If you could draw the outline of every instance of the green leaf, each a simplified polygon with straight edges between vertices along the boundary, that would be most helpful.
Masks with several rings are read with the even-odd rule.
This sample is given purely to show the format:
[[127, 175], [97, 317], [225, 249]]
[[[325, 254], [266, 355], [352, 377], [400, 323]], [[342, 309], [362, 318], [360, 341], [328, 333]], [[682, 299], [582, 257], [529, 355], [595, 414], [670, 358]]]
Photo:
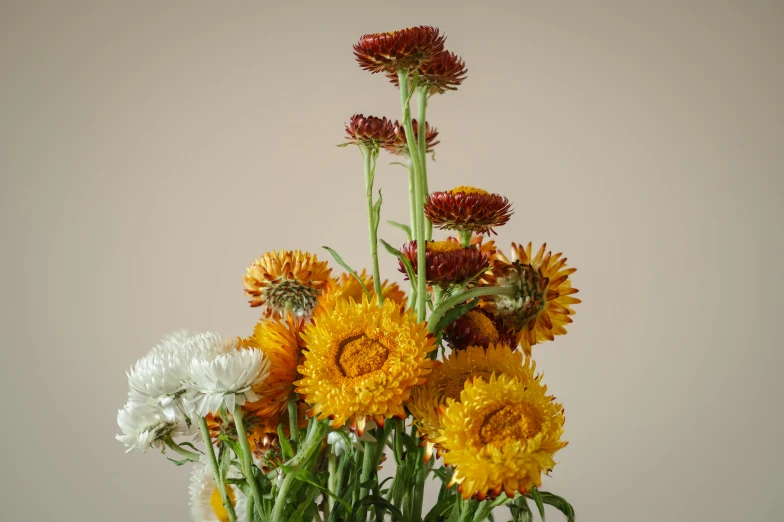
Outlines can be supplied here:
[[352, 508], [347, 502], [338, 496], [331, 492], [317, 481], [313, 473], [303, 468], [296, 471], [296, 478], [301, 481], [306, 483], [316, 488], [323, 493], [333, 498], [342, 505], [350, 513], [352, 513]]
[[189, 460], [191, 459], [176, 460], [169, 457], [166, 458], [175, 465], [178, 467], [193, 461]]
[[519, 495], [514, 499], [513, 503], [509, 504], [508, 506], [513, 518], [513, 522], [533, 522], [533, 515], [527, 503], [527, 498], [523, 495]]
[[382, 194], [380, 188], [378, 192], [379, 196], [372, 208], [373, 209], [373, 213], [375, 228], [377, 232], [380, 221], [381, 208], [383, 200]]
[[454, 497], [452, 496], [447, 496], [435, 504], [431, 510], [427, 514], [424, 519], [424, 522], [436, 522], [449, 517], [455, 504]]
[[539, 493], [543, 503], [553, 506], [566, 516], [568, 522], [574, 522], [575, 518], [575, 513], [574, 509], [568, 501], [561, 497], [548, 492], [543, 491]]
[[405, 522], [403, 515], [399, 509], [382, 497], [377, 495], [370, 495], [359, 500], [355, 507], [355, 512], [358, 513], [364, 512], [359, 507], [366, 505], [371, 506], [376, 506], [389, 512], [393, 521], [398, 521]]
[[397, 257], [401, 262], [403, 264], [407, 274], [414, 288], [416, 288], [416, 281], [417, 279], [413, 267], [410, 262], [401, 251], [397, 250], [388, 243], [382, 239], [378, 239], [389, 253]]
[[285, 435], [283, 429], [283, 425], [279, 423], [277, 431], [284, 461], [287, 461], [294, 457], [294, 452], [290, 443], [288, 439]]
[[369, 489], [374, 489], [377, 485], [377, 480], [375, 477], [371, 477], [371, 478], [360, 484], [360, 488]]
[[355, 278], [359, 283], [368, 299], [370, 300], [371, 295], [368, 289], [362, 280], [352, 268], [346, 264], [340, 255], [336, 251], [331, 248], [327, 246], [321, 247], [325, 249], [331, 254], [335, 261]]
[[387, 223], [403, 231], [406, 235], [408, 241], [412, 241], [412, 232], [410, 226], [398, 222], [392, 221], [387, 221]]
[[203, 453], [203, 452], [192, 444], [193, 443], [187, 442], [186, 442], [179, 443], [180, 448], [181, 447], [185, 446], [190, 448], [196, 452], [204, 454]]
[[466, 303], [462, 303], [448, 310], [437, 323], [436, 328], [433, 332], [438, 333], [442, 332], [446, 327], [472, 309], [477, 306], [478, 302], [477, 298]]
[[219, 442], [229, 447], [234, 453], [237, 456], [241, 459], [243, 458], [243, 453], [241, 448], [238, 442], [228, 437], [225, 433], [221, 433], [218, 438]]
[[226, 480], [232, 461], [231, 453], [229, 451], [225, 451], [225, 445], [221, 452], [219, 466], [219, 471], [222, 482]]
[[529, 493], [530, 496], [535, 502], [543, 522], [544, 522], [545, 518], [545, 511], [544, 506], [543, 499], [540, 493], [536, 487], [533, 485]]

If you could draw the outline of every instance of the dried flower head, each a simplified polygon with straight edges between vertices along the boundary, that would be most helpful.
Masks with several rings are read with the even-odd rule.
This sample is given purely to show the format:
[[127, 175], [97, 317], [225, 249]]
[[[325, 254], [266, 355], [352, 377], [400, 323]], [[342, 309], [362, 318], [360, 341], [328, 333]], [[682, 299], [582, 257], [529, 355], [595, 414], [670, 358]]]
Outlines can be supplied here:
[[515, 289], [514, 297], [498, 296], [487, 298], [484, 305], [494, 315], [502, 319], [509, 328], [520, 332], [520, 344], [526, 353], [530, 353], [532, 345], [548, 340], [553, 340], [555, 335], [562, 335], [567, 333], [565, 325], [572, 322], [571, 316], [575, 312], [570, 306], [582, 302], [577, 298], [571, 296], [579, 291], [573, 287], [569, 277], [577, 269], [566, 267], [566, 258], [560, 253], [554, 254], [546, 249], [546, 243], [534, 255], [531, 243], [524, 247], [512, 243], [511, 261], [499, 251], [494, 258], [492, 269], [483, 275], [482, 284], [490, 286], [501, 286]]
[[[403, 125], [397, 121], [393, 125], [395, 135], [393, 143], [385, 147], [388, 152], [398, 155], [408, 155], [409, 151]], [[438, 135], [438, 130], [426, 121], [425, 126], [426, 153], [433, 153], [433, 147], [441, 142], [436, 140]], [[413, 119], [412, 122], [413, 131], [415, 140], [419, 140], [419, 132], [417, 119]]]
[[460, 186], [448, 191], [431, 193], [425, 203], [425, 214], [432, 223], [442, 229], [450, 230], [471, 231], [478, 234], [495, 234], [494, 228], [506, 224], [513, 213], [510, 202], [504, 196], [489, 193], [481, 189], [465, 186]]
[[305, 343], [304, 362], [298, 369], [303, 378], [296, 383], [297, 391], [312, 408], [310, 414], [322, 420], [329, 417], [334, 428], [340, 428], [348, 421], [352, 430], [362, 435], [367, 421], [374, 420], [379, 427], [392, 417], [405, 418], [404, 402], [408, 400], [413, 387], [423, 385], [433, 363], [426, 355], [435, 348], [433, 337], [429, 334], [426, 326], [392, 300], [386, 299], [381, 305], [364, 297], [361, 302], [338, 300], [331, 309], [319, 308], [312, 322], [306, 326], [302, 336]]
[[492, 315], [489, 311], [482, 309], [472, 309], [453, 322], [444, 330], [444, 337], [449, 343], [453, 350], [461, 350], [471, 346], [477, 346], [486, 347], [495, 343], [500, 343], [514, 348], [518, 345], [516, 332], [504, 325], [503, 321]]
[[374, 148], [381, 147], [385, 148], [391, 146], [395, 140], [395, 131], [394, 124], [385, 117], [381, 118], [373, 116], [365, 116], [361, 114], [354, 114], [346, 125], [346, 136], [350, 144], [358, 144]]
[[446, 36], [440, 35], [439, 29], [428, 26], [419, 26], [391, 32], [383, 33], [367, 34], [361, 37], [358, 43], [353, 46], [355, 57], [361, 68], [372, 73], [385, 72], [396, 72], [402, 69], [412, 69], [432, 59], [443, 50]]
[[440, 449], [441, 435], [441, 425], [440, 418], [449, 402], [458, 401], [467, 381], [472, 381], [478, 377], [488, 381], [491, 376], [504, 374], [512, 376], [523, 382], [531, 382], [535, 381], [535, 363], [528, 357], [524, 357], [522, 353], [502, 344], [492, 344], [487, 347], [471, 346], [464, 350], [454, 351], [444, 358], [443, 363], [435, 368], [428, 377], [425, 386], [414, 389], [408, 408], [414, 418], [418, 434], [428, 443], [426, 457], [430, 457], [433, 447]]
[[480, 501], [487, 497], [494, 498], [503, 492], [512, 499], [516, 492], [527, 493], [533, 486], [541, 486], [541, 475], [549, 473], [555, 466], [554, 454], [568, 444], [562, 438], [565, 419], [563, 409], [553, 396], [547, 394], [547, 387], [538, 380], [522, 380], [505, 374], [499, 376], [491, 375], [489, 379], [479, 378], [466, 382], [459, 401], [450, 402], [440, 419], [442, 424], [441, 437], [445, 464], [454, 466], [453, 482], [459, 483], [458, 491], [464, 499], [475, 498]]
[[[418, 85], [425, 87], [429, 94], [440, 94], [450, 90], [457, 90], [457, 87], [465, 80], [467, 73], [464, 61], [452, 52], [444, 50], [433, 57], [433, 59], [423, 63], [418, 68]], [[394, 85], [399, 87], [399, 80], [397, 74], [387, 73], [387, 76]]]
[[[489, 257], [474, 246], [462, 247], [457, 240], [451, 238], [444, 241], [431, 241], [426, 243], [426, 279], [428, 283], [445, 287], [449, 285], [468, 281], [479, 276], [489, 266]], [[417, 268], [417, 244], [415, 240], [404, 244], [402, 252], [411, 263], [416, 274]], [[399, 261], [400, 271], [405, 273], [405, 268], [401, 260]]]
[[282, 250], [269, 252], [257, 259], [248, 267], [243, 279], [246, 295], [250, 298], [249, 302], [252, 307], [265, 306], [265, 316], [270, 317], [282, 317], [287, 311], [301, 317], [309, 317], [320, 295], [331, 284], [330, 271], [326, 261], [319, 261], [316, 255], [307, 252]]

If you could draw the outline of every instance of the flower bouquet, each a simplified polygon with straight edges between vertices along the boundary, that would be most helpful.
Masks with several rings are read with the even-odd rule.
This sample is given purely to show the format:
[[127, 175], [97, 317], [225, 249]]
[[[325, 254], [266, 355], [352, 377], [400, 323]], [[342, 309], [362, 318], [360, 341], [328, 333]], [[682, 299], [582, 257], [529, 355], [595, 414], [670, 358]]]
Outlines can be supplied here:
[[[573, 521], [574, 511], [565, 499], [538, 489], [555, 465], [554, 456], [563, 446], [564, 408], [547, 391], [531, 357], [531, 347], [566, 333], [577, 300], [563, 254], [511, 244], [508, 258], [488, 237], [509, 220], [513, 210], [506, 197], [468, 186], [429, 193], [426, 160], [437, 144], [438, 131], [425, 120], [430, 98], [457, 89], [467, 76], [464, 61], [444, 48], [445, 37], [434, 27], [415, 27], [394, 32], [364, 35], [354, 47], [355, 58], [364, 70], [385, 75], [398, 89], [402, 108], [400, 121], [355, 114], [346, 125], [347, 145], [357, 147], [363, 159], [370, 252], [370, 272], [351, 269], [334, 250], [324, 247], [344, 272], [337, 277], [327, 262], [302, 251], [270, 251], [254, 261], [242, 277], [250, 305], [264, 312], [249, 336], [225, 339], [214, 333], [176, 332], [165, 338], [129, 370], [129, 401], [118, 414], [119, 438], [130, 451], [157, 448], [175, 464], [191, 466], [191, 510], [195, 521], [473, 521], [490, 520], [494, 509], [506, 505], [515, 521], [531, 520], [534, 508], [544, 517], [544, 504], [552, 505]], [[399, 250], [378, 237], [383, 197], [373, 191], [377, 160], [382, 150], [394, 155], [408, 172], [410, 223], [392, 223], [409, 237]], [[400, 270], [410, 284], [408, 292], [380, 277], [378, 245], [398, 259]], [[434, 480], [438, 491], [426, 500], [425, 483]], [[433, 241], [433, 227], [455, 235]], [[390, 466], [393, 475], [381, 481], [378, 470]], [[412, 97], [416, 101], [419, 119], [411, 119]]]

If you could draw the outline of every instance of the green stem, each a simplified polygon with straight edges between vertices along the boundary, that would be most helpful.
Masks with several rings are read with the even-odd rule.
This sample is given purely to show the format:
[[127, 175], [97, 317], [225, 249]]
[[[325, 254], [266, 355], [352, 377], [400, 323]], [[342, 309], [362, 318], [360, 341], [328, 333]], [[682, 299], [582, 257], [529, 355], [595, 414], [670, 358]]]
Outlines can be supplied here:
[[[338, 488], [336, 487], [337, 475], [337, 458], [334, 453], [330, 450], [328, 456], [328, 478], [327, 487], [330, 492], [338, 496]], [[334, 498], [331, 496], [327, 496], [324, 515], [327, 520], [329, 517], [329, 512], [332, 508], [335, 502]]]
[[[360, 485], [363, 484], [371, 479], [372, 473], [376, 466], [375, 453], [375, 447], [370, 441], [364, 443], [364, 450], [362, 467], [360, 477]], [[368, 488], [360, 486], [359, 499], [366, 498], [368, 492]], [[362, 507], [359, 513], [359, 521], [362, 522], [366, 521], [366, 508]]]
[[473, 298], [492, 295], [504, 295], [510, 297], [515, 296], [515, 289], [510, 287], [489, 286], [491, 287], [479, 287], [471, 289], [451, 297], [442, 302], [439, 306], [434, 309], [429, 319], [429, 325], [430, 332], [435, 334], [435, 330], [439, 321], [446, 312], [456, 305]]
[[307, 436], [298, 453], [291, 459], [283, 464], [291, 469], [285, 476], [278, 490], [275, 498], [274, 505], [270, 520], [272, 522], [284, 522], [283, 514], [287, 504], [287, 499], [288, 493], [296, 478], [297, 471], [302, 464], [307, 463], [315, 451], [320, 447], [323, 436], [326, 430], [326, 425], [321, 422], [316, 422], [314, 426], [309, 427]]
[[255, 519], [255, 502], [253, 496], [246, 498], [246, 520], [249, 522], [253, 522]]
[[417, 471], [417, 475], [413, 497], [412, 520], [419, 521], [421, 517], [423, 506], [425, 484], [428, 474], [428, 468], [429, 464], [423, 462], [423, 452], [417, 452], [417, 457], [419, 460], [419, 468]]
[[416, 190], [415, 186], [416, 180], [415, 173], [412, 161], [409, 159], [408, 168], [409, 204], [411, 227], [412, 234], [414, 234], [417, 228], [417, 219], [418, 217], [416, 211]]
[[241, 406], [237, 404], [234, 410], [233, 415], [237, 432], [237, 436], [242, 452], [241, 462], [243, 469], [243, 474], [250, 488], [255, 502], [258, 506], [262, 506], [262, 498], [258, 482], [255, 476], [252, 452], [250, 446], [244, 424]]
[[199, 424], [205, 446], [205, 451], [212, 469], [215, 482], [221, 498], [224, 508], [227, 512], [230, 522], [236, 522], [237, 518], [233, 505], [227, 494], [226, 485], [221, 476], [217, 460], [205, 417], [199, 417]]
[[299, 442], [299, 434], [298, 413], [296, 393], [295, 395], [293, 391], [291, 396], [288, 402], [288, 411], [289, 419], [290, 435], [290, 439], [294, 442]]
[[465, 248], [470, 246], [473, 233], [471, 230], [459, 230], [459, 236], [460, 244]]
[[[420, 322], [425, 321], [427, 312], [426, 307], [426, 266], [425, 259], [426, 245], [425, 240], [424, 213], [423, 176], [420, 156], [411, 121], [411, 116], [408, 75], [408, 70], [402, 68], [398, 73], [402, 110], [402, 121], [409, 150], [409, 156], [414, 168], [415, 178], [415, 212], [417, 216], [417, 225], [415, 235], [418, 255], [417, 260], [417, 317]], [[410, 88], [416, 88], [413, 84]]]
[[185, 449], [180, 446], [174, 441], [170, 435], [165, 435], [164, 441], [168, 447], [191, 462], [197, 462], [201, 459], [199, 454]]
[[[419, 152], [420, 152], [422, 174], [421, 179], [423, 194], [423, 204], [425, 199], [429, 193], [427, 170], [427, 160], [426, 155], [427, 151], [426, 128], [426, 115], [428, 99], [427, 86], [420, 86], [417, 88], [418, 120], [418, 131], [417, 135]], [[428, 241], [432, 239], [433, 224], [425, 217], [425, 222], [426, 240]]]
[[378, 221], [374, 209], [373, 190], [375, 171], [375, 163], [378, 156], [378, 148], [369, 148], [367, 145], [359, 145], [363, 156], [366, 192], [366, 202], [368, 218], [370, 243], [372, 262], [372, 268], [374, 280], [374, 288], [378, 301], [379, 305], [383, 305], [378, 255], [378, 241], [377, 237]]

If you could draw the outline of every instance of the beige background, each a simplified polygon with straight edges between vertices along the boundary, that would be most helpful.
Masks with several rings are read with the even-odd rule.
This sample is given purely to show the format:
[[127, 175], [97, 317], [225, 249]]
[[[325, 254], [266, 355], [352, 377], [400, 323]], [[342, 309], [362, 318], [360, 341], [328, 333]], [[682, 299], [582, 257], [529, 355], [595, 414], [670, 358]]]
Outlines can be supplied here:
[[[467, 182], [507, 194], [517, 212], [500, 237], [501, 244], [545, 240], [579, 268], [574, 280], [584, 300], [569, 335], [534, 351], [551, 389], [566, 406], [568, 446], [546, 487], [571, 499], [581, 521], [781, 521], [784, 423], [781, 408], [784, 356], [774, 328], [781, 322], [784, 143], [784, 2], [422, 2], [283, 3], [243, 2], [0, 2], [0, 161], [2, 205], [2, 380], [3, 411], [0, 519], [41, 521], [186, 521], [188, 473], [155, 454], [126, 456], [114, 438], [116, 409], [125, 403], [125, 369], [168, 331], [182, 326], [246, 335], [258, 314], [245, 305], [239, 278], [250, 259], [270, 249], [335, 247], [353, 266], [367, 265], [360, 153], [333, 146], [343, 140], [343, 124], [354, 111], [398, 118], [398, 94], [381, 78], [359, 70], [350, 47], [363, 33], [421, 24], [436, 24], [448, 34], [448, 47], [464, 57], [471, 72], [462, 89], [432, 101], [430, 119], [442, 133], [430, 185], [439, 190]], [[405, 174], [383, 156], [377, 177], [385, 195], [384, 219], [406, 220]], [[381, 236], [401, 244], [399, 232], [384, 225]], [[384, 257], [382, 271], [397, 278], [394, 263]]]

